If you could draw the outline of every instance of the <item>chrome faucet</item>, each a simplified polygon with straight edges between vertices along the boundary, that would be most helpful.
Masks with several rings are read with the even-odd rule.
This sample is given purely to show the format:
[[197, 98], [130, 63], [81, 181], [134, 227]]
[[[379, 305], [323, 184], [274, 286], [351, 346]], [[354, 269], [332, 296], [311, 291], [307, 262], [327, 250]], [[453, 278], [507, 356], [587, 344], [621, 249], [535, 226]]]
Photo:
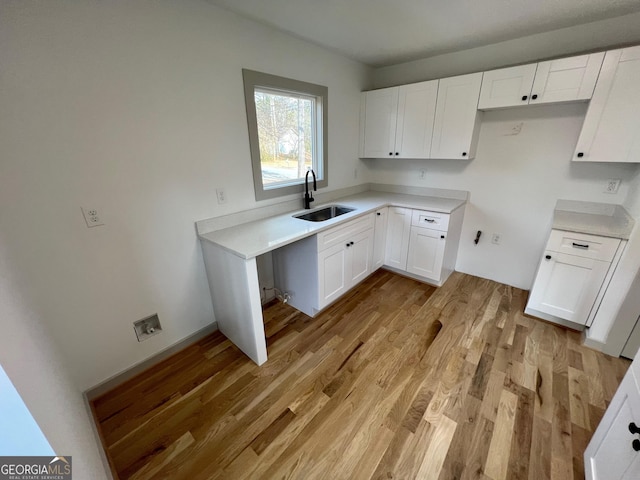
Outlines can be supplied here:
[[306, 171], [305, 180], [305, 185], [304, 208], [306, 209], [310, 209], [310, 203], [314, 201], [313, 194], [309, 192], [308, 183], [308, 177], [310, 172], [313, 177], [313, 191], [317, 191], [316, 182], [316, 176], [314, 171], [310, 168]]

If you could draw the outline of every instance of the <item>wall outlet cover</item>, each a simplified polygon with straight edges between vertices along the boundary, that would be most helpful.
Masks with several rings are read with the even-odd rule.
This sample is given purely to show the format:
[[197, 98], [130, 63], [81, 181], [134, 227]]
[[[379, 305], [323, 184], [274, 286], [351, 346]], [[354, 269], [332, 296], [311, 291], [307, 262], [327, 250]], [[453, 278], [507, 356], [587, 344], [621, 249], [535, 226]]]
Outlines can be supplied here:
[[86, 223], [88, 228], [104, 225], [104, 223], [98, 211], [95, 207], [89, 208], [81, 207], [82, 212]]
[[609, 179], [607, 182], [604, 192], [605, 193], [614, 194], [618, 192], [619, 187], [621, 183], [621, 179]]

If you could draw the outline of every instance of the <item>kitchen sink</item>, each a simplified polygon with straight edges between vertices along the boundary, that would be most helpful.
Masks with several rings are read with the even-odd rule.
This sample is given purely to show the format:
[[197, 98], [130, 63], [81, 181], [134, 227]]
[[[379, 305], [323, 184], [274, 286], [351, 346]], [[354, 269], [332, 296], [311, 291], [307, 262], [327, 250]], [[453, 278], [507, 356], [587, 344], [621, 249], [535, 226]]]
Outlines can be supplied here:
[[320, 209], [309, 212], [304, 214], [296, 215], [293, 217], [300, 219], [313, 222], [320, 222], [328, 220], [353, 211], [356, 209], [338, 205], [332, 205]]

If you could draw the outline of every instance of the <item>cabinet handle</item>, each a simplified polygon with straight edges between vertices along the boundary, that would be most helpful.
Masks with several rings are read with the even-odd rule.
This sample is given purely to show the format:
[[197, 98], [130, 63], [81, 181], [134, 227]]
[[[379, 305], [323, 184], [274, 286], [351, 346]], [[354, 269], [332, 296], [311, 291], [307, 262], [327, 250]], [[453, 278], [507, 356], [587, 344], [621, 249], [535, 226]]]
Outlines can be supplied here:
[[537, 96], [539, 95], [535, 94], [530, 97], [534, 100], [535, 100], [539, 97]]
[[634, 441], [633, 439], [632, 445], [633, 449], [637, 452], [640, 451], [640, 440], [636, 439]]
[[572, 244], [574, 248], [587, 249], [589, 248], [589, 245], [587, 244], [580, 244], [573, 242]]
[[425, 218], [424, 220], [429, 223], [434, 223], [435, 221], [435, 219], [429, 219]]
[[346, 246], [347, 248], [350, 247], [350, 243], [347, 243]]
[[389, 155], [392, 156], [393, 154], [393, 152], [389, 152]]
[[395, 155], [398, 156], [399, 154], [399, 152], [395, 152]]
[[441, 239], [445, 239], [445, 235], [441, 235], [440, 239], [441, 237]]
[[462, 155], [463, 157], [467, 156], [467, 152], [463, 152]]
[[582, 152], [578, 152], [577, 155], [577, 157], [582, 158], [584, 155], [584, 153]]
[[529, 96], [524, 95], [523, 97], [522, 95], [522, 101], [526, 101], [528, 97]]
[[546, 260], [550, 260], [552, 258], [551, 255], [546, 255], [545, 258]]
[[377, 216], [381, 216], [381, 213], [379, 212], [376, 213]]
[[640, 427], [639, 427], [633, 422], [631, 423], [630, 423], [628, 427], [630, 432], [633, 434], [640, 434]]

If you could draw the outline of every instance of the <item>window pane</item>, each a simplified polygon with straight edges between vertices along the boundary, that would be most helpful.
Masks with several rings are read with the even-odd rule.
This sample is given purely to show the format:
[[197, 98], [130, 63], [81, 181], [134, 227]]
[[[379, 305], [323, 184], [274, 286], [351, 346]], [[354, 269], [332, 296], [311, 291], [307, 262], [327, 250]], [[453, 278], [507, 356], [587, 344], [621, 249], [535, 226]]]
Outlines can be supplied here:
[[266, 90], [256, 89], [254, 94], [257, 122], [262, 178], [263, 184], [266, 188], [294, 182], [304, 177], [308, 169], [313, 167], [314, 137], [315, 130], [314, 121], [315, 98], [281, 93]]

